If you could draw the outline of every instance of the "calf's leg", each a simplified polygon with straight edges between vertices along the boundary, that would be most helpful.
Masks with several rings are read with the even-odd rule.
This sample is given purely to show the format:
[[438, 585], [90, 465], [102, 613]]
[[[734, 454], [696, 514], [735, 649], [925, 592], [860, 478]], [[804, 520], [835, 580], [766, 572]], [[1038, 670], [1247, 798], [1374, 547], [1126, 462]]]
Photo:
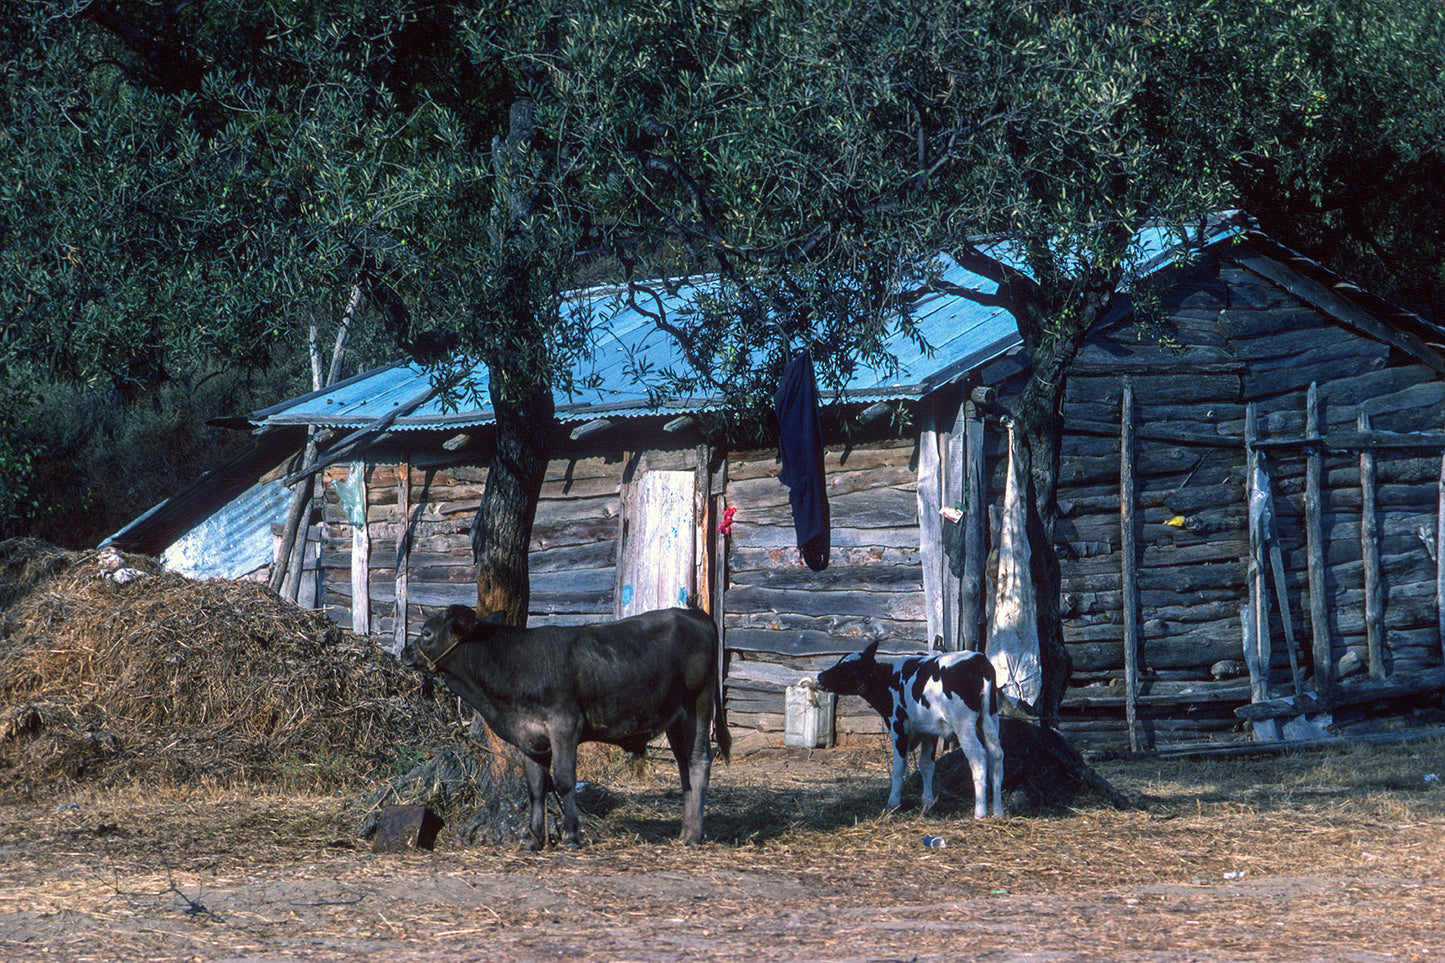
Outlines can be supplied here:
[[545, 821], [545, 798], [548, 787], [549, 777], [548, 767], [550, 760], [546, 758], [538, 759], [528, 755], [523, 755], [523, 764], [529, 795], [529, 812], [528, 831], [522, 842], [523, 848], [528, 851], [536, 851], [545, 846], [548, 836]]
[[935, 769], [935, 754], [937, 738], [933, 736], [922, 736], [918, 741], [918, 766], [922, 782], [921, 810], [926, 813], [932, 808], [936, 801], [933, 786], [933, 781]]
[[887, 805], [888, 810], [895, 810], [901, 807], [901, 792], [903, 780], [906, 773], [909, 743], [906, 734], [894, 733], [893, 738], [894, 755], [892, 767], [890, 793]]
[[999, 731], [1000, 725], [998, 713], [984, 712], [979, 721], [979, 732], [988, 762], [988, 777], [991, 807], [991, 814], [1000, 817], [1004, 816], [1001, 791], [1004, 763], [1004, 756]]

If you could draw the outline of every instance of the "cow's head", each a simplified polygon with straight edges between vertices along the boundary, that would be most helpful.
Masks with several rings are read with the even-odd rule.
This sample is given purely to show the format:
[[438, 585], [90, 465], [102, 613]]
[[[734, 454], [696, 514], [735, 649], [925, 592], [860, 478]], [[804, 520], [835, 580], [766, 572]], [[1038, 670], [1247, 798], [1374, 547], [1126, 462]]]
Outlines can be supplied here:
[[400, 660], [406, 665], [435, 672], [443, 660], [463, 643], [476, 640], [478, 627], [481, 623], [473, 609], [463, 605], [454, 604], [445, 611], [427, 618], [416, 640], [408, 640], [401, 653]]
[[845, 656], [836, 664], [818, 675], [817, 682], [820, 687], [828, 691], [844, 695], [862, 695], [877, 672], [876, 653], [879, 644], [875, 641], [862, 651]]

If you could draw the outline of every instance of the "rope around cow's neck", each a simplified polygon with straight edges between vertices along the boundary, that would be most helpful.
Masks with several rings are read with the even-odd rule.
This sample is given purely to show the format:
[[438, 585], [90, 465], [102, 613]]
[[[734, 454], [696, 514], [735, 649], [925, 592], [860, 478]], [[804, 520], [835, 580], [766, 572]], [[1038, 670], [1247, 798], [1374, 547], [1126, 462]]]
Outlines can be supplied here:
[[437, 671], [441, 660], [462, 644], [464, 639], [457, 637], [450, 645], [434, 658], [429, 656], [418, 647], [417, 651], [422, 658], [427, 667], [428, 671]]

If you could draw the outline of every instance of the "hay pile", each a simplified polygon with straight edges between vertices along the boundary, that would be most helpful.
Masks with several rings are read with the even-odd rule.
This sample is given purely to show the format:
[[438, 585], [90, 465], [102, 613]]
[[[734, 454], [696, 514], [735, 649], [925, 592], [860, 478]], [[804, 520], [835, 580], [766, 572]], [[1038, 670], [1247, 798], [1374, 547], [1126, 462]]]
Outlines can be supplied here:
[[94, 552], [70, 553], [27, 540], [0, 541], [0, 797], [37, 798], [85, 784], [273, 784], [299, 791], [325, 791], [370, 785], [410, 768], [422, 751], [461, 742], [455, 700], [426, 698], [423, 679], [368, 640], [342, 631], [321, 613], [301, 610], [259, 584], [224, 580], [197, 581], [163, 571], [149, 558]]

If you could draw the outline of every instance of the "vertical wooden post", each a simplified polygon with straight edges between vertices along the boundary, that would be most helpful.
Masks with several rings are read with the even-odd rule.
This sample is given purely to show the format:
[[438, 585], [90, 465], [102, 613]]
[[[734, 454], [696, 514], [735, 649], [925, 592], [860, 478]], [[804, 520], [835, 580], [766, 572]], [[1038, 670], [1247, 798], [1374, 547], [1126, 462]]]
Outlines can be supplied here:
[[351, 569], [352, 593], [352, 630], [358, 634], [370, 635], [369, 561], [370, 555], [370, 544], [367, 517], [366, 467], [364, 462], [357, 462], [351, 466], [350, 471], [359, 473], [360, 477], [355, 482], [358, 498], [358, 519], [352, 522], [353, 534]]
[[965, 504], [964, 513], [964, 568], [960, 591], [961, 644], [965, 650], [983, 651], [984, 597], [984, 530], [987, 499], [984, 466], [984, 424], [978, 403], [971, 397], [965, 402], [964, 417]]
[[[1377, 528], [1375, 459], [1372, 450], [1361, 449], [1360, 466], [1362, 496], [1361, 545], [1365, 596], [1364, 600], [1368, 663], [1368, 678], [1381, 681], [1385, 676], [1383, 646], [1383, 608]], [[1368, 414], [1362, 413], [1358, 415], [1358, 428], [1362, 435], [1369, 431], [1370, 423]]]
[[1322, 526], [1322, 476], [1317, 382], [1312, 382], [1308, 391], [1305, 436], [1309, 443], [1306, 449], [1306, 477], [1305, 510], [1310, 616], [1312, 635], [1312, 656], [1315, 690], [1322, 695], [1329, 690], [1333, 663], [1325, 580], [1324, 542]]
[[[951, 509], [961, 506], [966, 499], [964, 453], [966, 422], [965, 402], [960, 397], [955, 408], [949, 401], [952, 417], [944, 418], [949, 430], [940, 436], [941, 509]], [[962, 626], [962, 576], [954, 571], [955, 563], [945, 552], [942, 562], [943, 651], [956, 651], [964, 648]], [[944, 530], [940, 519], [940, 534]]]
[[1131, 378], [1124, 381], [1121, 417], [1120, 466], [1121, 582], [1126, 696], [1125, 713], [1131, 752], [1138, 750], [1136, 723], [1138, 687], [1138, 657], [1139, 651], [1138, 616], [1137, 549], [1135, 531], [1135, 507], [1136, 503], [1135, 472], [1134, 396]]
[[940, 514], [943, 495], [939, 450], [940, 418], [936, 403], [927, 406], [924, 410], [918, 444], [917, 475], [917, 497], [920, 532], [920, 560], [923, 567], [923, 583], [929, 645], [931, 649], [935, 640], [944, 637], [944, 581], [947, 570], [947, 563], [942, 544], [942, 518]]
[[1251, 699], [1254, 703], [1270, 699], [1269, 681], [1271, 654], [1268, 590], [1265, 574], [1265, 537], [1257, 478], [1260, 457], [1257, 448], [1257, 405], [1251, 402], [1246, 409], [1245, 437], [1247, 474], [1246, 485], [1250, 551], [1248, 578], [1250, 593], [1249, 609], [1254, 627], [1253, 652], [1246, 646], [1245, 657], [1251, 676]]
[[1442, 657], [1445, 657], [1445, 452], [1442, 452], [1440, 475], [1438, 487], [1437, 505], [1436, 572], [1437, 606], [1437, 616]]
[[404, 452], [398, 466], [397, 504], [399, 520], [396, 551], [395, 578], [396, 611], [394, 621], [394, 653], [400, 653], [407, 643], [408, 627], [408, 605], [411, 531], [410, 524], [410, 463], [409, 452]]

